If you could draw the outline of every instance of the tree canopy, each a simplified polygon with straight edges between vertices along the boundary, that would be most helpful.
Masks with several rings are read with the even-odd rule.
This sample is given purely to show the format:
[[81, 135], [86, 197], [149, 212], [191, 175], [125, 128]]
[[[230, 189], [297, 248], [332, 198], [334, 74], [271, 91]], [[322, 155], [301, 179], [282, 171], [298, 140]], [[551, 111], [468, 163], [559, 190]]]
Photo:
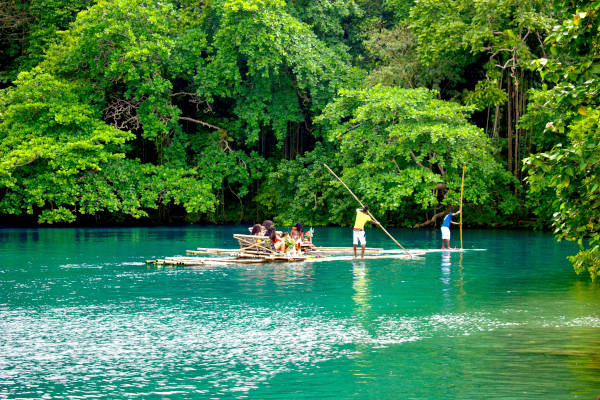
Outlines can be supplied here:
[[546, 40], [551, 50], [552, 58], [541, 58], [535, 63], [545, 83], [536, 95], [536, 101], [531, 103], [530, 124], [537, 122], [543, 132], [540, 136], [551, 136], [554, 140], [543, 143], [545, 148], [552, 147], [531, 155], [525, 162], [525, 168], [529, 172], [528, 181], [532, 195], [541, 198], [535, 211], [542, 215], [549, 215], [548, 211], [538, 210], [542, 207], [552, 212], [550, 219], [557, 238], [578, 241], [581, 251], [571, 259], [577, 273], [588, 271], [593, 280], [600, 275], [600, 206], [600, 104], [596, 95], [600, 87], [600, 26], [599, 21], [600, 3], [582, 3], [575, 6], [565, 5], [567, 16], [553, 30]]
[[440, 216], [458, 206], [461, 171], [467, 165], [464, 220], [467, 225], [553, 228], [558, 238], [578, 241], [582, 251], [572, 259], [577, 271], [588, 271], [594, 279], [599, 273], [598, 134], [598, 2], [525, 0], [386, 1], [344, 0], [214, 0], [203, 2], [184, 0], [28, 0], [21, 2], [0, 2], [0, 91], [0, 214], [16, 221], [47, 223], [184, 222], [250, 222], [270, 218], [285, 224], [346, 225], [352, 222], [354, 205], [321, 165], [331, 165], [389, 226], [436, 226]]

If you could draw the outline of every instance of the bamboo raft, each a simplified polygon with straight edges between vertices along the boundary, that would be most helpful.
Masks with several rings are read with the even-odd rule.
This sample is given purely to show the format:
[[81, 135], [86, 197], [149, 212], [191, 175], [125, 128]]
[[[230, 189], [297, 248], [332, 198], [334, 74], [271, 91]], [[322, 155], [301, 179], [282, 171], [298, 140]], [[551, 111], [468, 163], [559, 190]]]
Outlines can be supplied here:
[[[246, 258], [236, 257], [166, 257], [165, 259], [147, 260], [145, 263], [160, 266], [214, 266], [237, 265], [267, 263], [295, 263], [299, 262], [306, 263], [313, 263], [335, 261], [344, 261], [359, 260], [351, 255], [317, 257], [316, 256], [288, 257], [283, 256], [277, 257]], [[404, 254], [383, 254], [379, 255], [365, 256], [363, 260], [378, 259], [396, 259], [413, 260], [418, 258]]]
[[[239, 248], [228, 249], [224, 248], [200, 248], [186, 251], [186, 256], [168, 257], [163, 259], [147, 260], [146, 264], [161, 265], [211, 265], [248, 264], [284, 262], [312, 262], [350, 260], [354, 259], [352, 247], [322, 247], [316, 246], [311, 243], [303, 243], [301, 247], [301, 254], [293, 255], [275, 252], [268, 238], [264, 236], [258, 236], [235, 234], [233, 236], [238, 242]], [[385, 254], [383, 248], [365, 248], [365, 257], [369, 259], [374, 258], [413, 258], [415, 253], [406, 253]], [[226, 257], [215, 257], [217, 256], [228, 256]]]
[[[178, 265], [189, 266], [200, 266], [205, 265], [212, 266], [242, 264], [275, 263], [281, 263], [302, 262], [307, 263], [335, 261], [355, 260], [353, 247], [320, 247], [307, 242], [302, 245], [300, 255], [293, 255], [275, 252], [266, 236], [259, 236], [233, 234], [234, 238], [238, 241], [239, 248], [204, 248], [200, 247], [195, 250], [186, 250], [186, 256], [167, 257], [163, 259], [147, 260], [146, 264], [174, 266]], [[386, 250], [382, 248], [365, 248], [365, 259], [421, 259], [420, 256], [430, 253], [475, 251], [485, 251], [485, 249], [436, 249]]]

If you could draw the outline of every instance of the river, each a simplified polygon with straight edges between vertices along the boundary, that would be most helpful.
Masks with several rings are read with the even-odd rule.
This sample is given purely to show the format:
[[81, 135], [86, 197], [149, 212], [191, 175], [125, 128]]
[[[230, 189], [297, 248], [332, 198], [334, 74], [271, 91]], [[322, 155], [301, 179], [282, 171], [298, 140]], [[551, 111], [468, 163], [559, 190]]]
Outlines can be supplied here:
[[[394, 259], [208, 267], [148, 267], [144, 260], [185, 254], [185, 250], [199, 247], [233, 247], [232, 234], [247, 229], [241, 226], [205, 227], [0, 229], [0, 398], [73, 399], [155, 398], [366, 399], [433, 398], [456, 399], [516, 399], [566, 398], [596, 399], [600, 394], [600, 286], [576, 275], [565, 257], [577, 250], [571, 243], [556, 243], [548, 233], [505, 231], [464, 231], [464, 248], [487, 250], [458, 253], [432, 253], [413, 261]], [[442, 244], [438, 230], [391, 230], [400, 243], [409, 248], [437, 248]], [[317, 228], [314, 241], [320, 245], [338, 246], [351, 244], [351, 229]], [[394, 243], [372, 228], [367, 232], [369, 246], [393, 248]], [[452, 246], [459, 246], [458, 231], [453, 231]]]

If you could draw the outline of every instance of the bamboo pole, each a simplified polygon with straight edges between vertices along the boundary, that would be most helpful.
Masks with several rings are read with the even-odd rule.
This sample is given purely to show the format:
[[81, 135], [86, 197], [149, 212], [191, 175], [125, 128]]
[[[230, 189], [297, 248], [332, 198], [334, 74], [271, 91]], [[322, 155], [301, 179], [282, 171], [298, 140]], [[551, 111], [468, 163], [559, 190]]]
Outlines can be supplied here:
[[464, 181], [465, 171], [466, 167], [466, 163], [463, 164], [462, 180], [461, 187], [460, 208], [460, 233], [461, 251], [463, 248], [463, 241], [462, 224], [463, 214], [462, 210], [463, 206], [463, 201]]
[[[376, 224], [395, 242], [398, 246], [409, 254], [412, 259], [412, 254], [406, 249], [386, 230], [367, 209], [367, 213]], [[336, 179], [340, 181], [340, 182], [357, 201], [361, 206], [364, 209], [364, 204], [360, 200], [350, 189], [335, 173], [327, 164], [323, 163], [326, 168]]]

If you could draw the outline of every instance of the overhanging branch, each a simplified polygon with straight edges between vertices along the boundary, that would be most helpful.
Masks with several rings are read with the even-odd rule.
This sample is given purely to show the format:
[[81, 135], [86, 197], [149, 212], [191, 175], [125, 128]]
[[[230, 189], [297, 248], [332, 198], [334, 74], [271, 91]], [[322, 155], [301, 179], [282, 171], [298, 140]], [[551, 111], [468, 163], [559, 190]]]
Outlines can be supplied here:
[[416, 164], [421, 167], [425, 169], [428, 169], [416, 158], [416, 156], [412, 150], [410, 150], [410, 153], [411, 157]]
[[226, 130], [222, 128], [203, 121], [198, 120], [188, 117], [181, 116], [177, 119], [193, 122], [199, 124], [206, 127], [214, 129], [220, 131], [224, 131]]
[[423, 223], [414, 225], [412, 228], [421, 228], [435, 224], [436, 220], [447, 213], [449, 211], [447, 210], [438, 213], [434, 215], [433, 216], [430, 220], [426, 221]]

